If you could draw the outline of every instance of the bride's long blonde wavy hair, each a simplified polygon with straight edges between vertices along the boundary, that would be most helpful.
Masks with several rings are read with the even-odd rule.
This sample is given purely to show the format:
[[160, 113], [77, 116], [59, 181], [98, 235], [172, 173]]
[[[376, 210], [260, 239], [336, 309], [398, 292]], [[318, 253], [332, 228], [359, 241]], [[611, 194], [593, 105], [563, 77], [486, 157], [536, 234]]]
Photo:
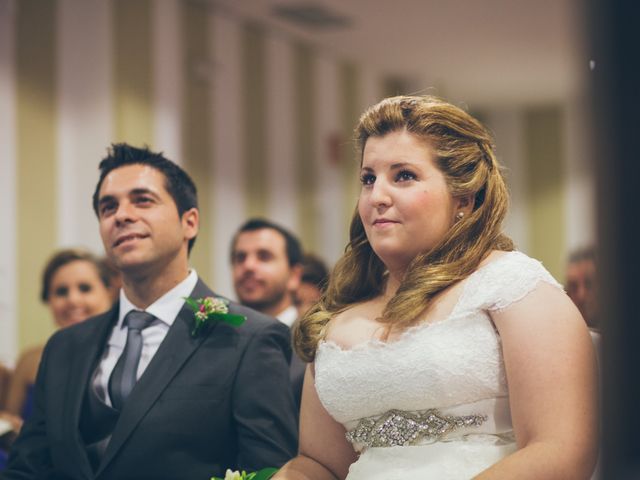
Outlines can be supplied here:
[[[433, 149], [437, 165], [444, 175], [450, 192], [455, 197], [474, 195], [475, 200], [472, 213], [452, 225], [447, 234], [435, 247], [416, 256], [410, 264], [397, 291], [387, 304], [379, 321], [387, 325], [387, 330], [403, 329], [413, 325], [438, 293], [471, 274], [491, 250], [513, 250], [513, 243], [500, 229], [508, 208], [508, 192], [495, 155], [492, 137], [483, 125], [463, 110], [433, 96], [399, 96], [385, 99], [364, 112], [355, 128], [355, 140], [360, 164], [367, 139], [403, 129], [423, 139]], [[294, 345], [299, 355], [309, 363], [314, 360], [318, 342], [324, 338], [329, 320], [352, 305], [375, 297], [384, 292], [386, 269], [371, 247], [356, 207], [350, 226], [350, 239], [344, 253], [336, 264], [323, 297], [294, 327]]]

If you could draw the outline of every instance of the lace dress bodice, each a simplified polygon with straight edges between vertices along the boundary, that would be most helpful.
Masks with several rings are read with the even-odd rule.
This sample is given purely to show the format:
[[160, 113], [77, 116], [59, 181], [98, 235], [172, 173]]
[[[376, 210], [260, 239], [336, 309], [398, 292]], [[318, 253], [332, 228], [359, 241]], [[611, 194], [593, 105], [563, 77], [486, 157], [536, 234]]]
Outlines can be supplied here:
[[[489, 409], [493, 418], [487, 433], [503, 433], [511, 428], [507, 386], [500, 338], [488, 312], [504, 309], [533, 291], [540, 282], [546, 282], [561, 288], [541, 263], [519, 252], [508, 252], [477, 270], [465, 280], [458, 300], [452, 311], [445, 319], [412, 327], [391, 343], [372, 340], [347, 350], [330, 341], [323, 341], [318, 348], [315, 366], [315, 383], [319, 398], [328, 412], [348, 430], [353, 429], [361, 418], [379, 416], [391, 410], [399, 410], [412, 412], [433, 409], [445, 411], [468, 405], [472, 408]], [[390, 448], [371, 448], [380, 451], [380, 458], [390, 454]], [[353, 467], [349, 478], [365, 478], [364, 474], [356, 476]], [[435, 470], [443, 478], [449, 478], [443, 471]], [[385, 460], [377, 468], [391, 464]], [[388, 473], [379, 478], [392, 478]], [[406, 449], [419, 447], [392, 447]], [[405, 473], [413, 472], [403, 467]]]

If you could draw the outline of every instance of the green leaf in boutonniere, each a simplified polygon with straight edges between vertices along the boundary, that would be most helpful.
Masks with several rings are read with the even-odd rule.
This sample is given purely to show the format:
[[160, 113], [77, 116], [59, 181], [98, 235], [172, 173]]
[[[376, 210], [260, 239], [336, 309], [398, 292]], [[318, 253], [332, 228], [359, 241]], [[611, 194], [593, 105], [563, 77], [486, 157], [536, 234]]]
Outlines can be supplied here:
[[206, 297], [198, 299], [194, 299], [189, 297], [184, 297], [187, 304], [194, 312], [194, 326], [191, 332], [192, 337], [197, 336], [200, 331], [204, 326], [217, 321], [226, 323], [233, 326], [237, 327], [243, 324], [246, 320], [245, 316], [227, 313], [229, 312], [227, 302], [222, 299], [213, 297]]

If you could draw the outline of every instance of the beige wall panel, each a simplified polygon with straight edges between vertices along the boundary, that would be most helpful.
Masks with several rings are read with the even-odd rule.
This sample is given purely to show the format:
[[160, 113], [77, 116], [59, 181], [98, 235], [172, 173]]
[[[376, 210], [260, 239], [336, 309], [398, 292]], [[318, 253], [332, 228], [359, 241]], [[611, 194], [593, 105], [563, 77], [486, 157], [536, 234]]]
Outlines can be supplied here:
[[566, 134], [566, 154], [567, 160], [566, 187], [566, 238], [567, 256], [571, 250], [597, 243], [596, 222], [595, 170], [593, 155], [590, 151], [589, 127], [588, 123], [589, 113], [589, 99], [579, 96], [570, 101], [566, 110], [563, 127]]
[[115, 124], [115, 141], [129, 143], [136, 146], [147, 145], [154, 148], [152, 56], [152, 31], [151, 0], [113, 0], [114, 78]]
[[486, 125], [492, 132], [495, 138], [497, 159], [504, 168], [503, 173], [509, 189], [510, 199], [509, 209], [504, 225], [505, 232], [513, 239], [518, 249], [524, 252], [529, 252], [529, 205], [527, 164], [525, 156], [524, 131], [524, 117], [522, 109], [515, 107], [511, 108], [502, 108], [489, 111], [485, 114]]
[[198, 192], [200, 219], [200, 230], [190, 260], [191, 265], [195, 267], [201, 277], [208, 281], [211, 277], [212, 260], [211, 255], [214, 239], [212, 235], [211, 191], [210, 186], [213, 173], [211, 162], [212, 147], [211, 142], [211, 133], [210, 95], [211, 83], [201, 66], [206, 65], [210, 57], [209, 30], [210, 25], [208, 12], [205, 5], [191, 2], [183, 3], [183, 40], [185, 49], [184, 80], [184, 121], [182, 130], [183, 134], [183, 162], [185, 168], [195, 182]]
[[267, 212], [268, 185], [265, 180], [267, 171], [266, 144], [266, 88], [265, 71], [266, 67], [264, 31], [260, 26], [250, 23], [242, 25], [242, 75], [243, 89], [242, 102], [244, 125], [244, 151], [247, 176], [245, 193], [247, 210], [247, 217], [263, 217]]
[[321, 256], [329, 265], [333, 265], [345, 249], [345, 229], [342, 212], [343, 208], [343, 186], [342, 171], [340, 163], [340, 144], [342, 140], [340, 128], [340, 108], [339, 65], [334, 58], [319, 55], [315, 60], [315, 69], [318, 88], [314, 93], [316, 100], [316, 125], [314, 142], [316, 169], [316, 184], [315, 201], [317, 205], [317, 215], [316, 219], [318, 235], [318, 241], [315, 253]]
[[297, 233], [298, 206], [295, 200], [296, 188], [295, 123], [294, 116], [295, 106], [294, 102], [293, 45], [280, 36], [272, 35], [266, 38], [266, 84], [267, 88], [266, 101], [266, 145], [267, 175], [265, 180], [268, 185], [268, 217], [288, 228]]
[[313, 93], [317, 87], [313, 63], [314, 51], [307, 45], [300, 44], [295, 47], [295, 84], [296, 154], [297, 201], [299, 205], [298, 234], [301, 241], [306, 248], [313, 251], [317, 251], [318, 241], [316, 220], [317, 216], [317, 206], [315, 200], [316, 179], [314, 139], [316, 106]]
[[17, 206], [16, 189], [17, 178], [16, 137], [16, 107], [15, 26], [16, 4], [15, 0], [0, 0], [0, 232], [4, 232], [0, 237], [0, 362], [6, 365], [12, 365], [17, 351], [18, 328], [17, 315], [17, 288], [16, 284], [17, 266], [16, 252], [17, 248], [16, 235], [17, 219], [16, 210]]
[[57, 182], [56, 159], [56, 71], [55, 67], [56, 33], [55, 23], [57, 2], [50, 0], [22, 0], [18, 3], [16, 49], [17, 75], [17, 166], [18, 270], [19, 340], [20, 348], [44, 342], [54, 330], [48, 310], [39, 301], [40, 277], [44, 265], [56, 245], [57, 203], [55, 190]]
[[58, 245], [87, 247], [97, 253], [103, 253], [103, 246], [99, 235], [98, 222], [92, 207], [92, 195], [99, 176], [98, 166], [113, 138], [111, 40], [111, 26], [110, 3], [99, 0], [59, 0], [57, 20], [57, 104], [58, 182], [56, 186], [58, 198]]
[[154, 2], [152, 12], [153, 25], [152, 30], [153, 83], [154, 107], [154, 145], [170, 159], [178, 164], [182, 163], [182, 104], [185, 91], [183, 83], [185, 61], [184, 60], [182, 9], [186, 8], [185, 3], [179, 0], [162, 0]]
[[345, 243], [348, 239], [348, 230], [356, 205], [360, 189], [359, 176], [359, 160], [356, 156], [353, 140], [353, 130], [363, 110], [360, 92], [358, 88], [359, 80], [358, 70], [354, 64], [345, 62], [340, 65], [341, 110], [341, 117], [342, 141], [341, 157], [343, 184], [344, 193], [343, 214], [345, 229]]
[[565, 236], [565, 196], [564, 186], [565, 178], [563, 132], [563, 110], [556, 106], [528, 109], [525, 115], [525, 139], [528, 180], [528, 199], [530, 216], [529, 233], [529, 244], [530, 254], [543, 262], [547, 269], [559, 280], [563, 280], [563, 271]]
[[215, 243], [211, 247], [215, 264], [215, 274], [212, 286], [217, 292], [235, 298], [232, 284], [229, 257], [229, 250], [232, 237], [237, 228], [245, 219], [247, 209], [245, 196], [247, 172], [244, 163], [244, 142], [245, 138], [242, 99], [242, 29], [237, 22], [223, 15], [214, 15], [211, 19], [211, 32], [209, 40], [211, 46], [213, 66], [210, 70], [213, 78], [213, 96], [209, 107], [213, 121], [212, 131], [214, 168], [211, 180], [214, 206], [212, 225], [215, 237]]

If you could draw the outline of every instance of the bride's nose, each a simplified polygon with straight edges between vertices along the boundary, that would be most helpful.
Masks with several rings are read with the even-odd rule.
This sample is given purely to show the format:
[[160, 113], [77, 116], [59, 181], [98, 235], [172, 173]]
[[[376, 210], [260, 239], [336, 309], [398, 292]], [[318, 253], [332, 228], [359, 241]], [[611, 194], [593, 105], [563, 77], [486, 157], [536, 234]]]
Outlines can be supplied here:
[[370, 198], [370, 202], [373, 207], [378, 208], [384, 208], [390, 206], [392, 202], [392, 199], [389, 190], [389, 186], [382, 180], [378, 180], [373, 184]]

